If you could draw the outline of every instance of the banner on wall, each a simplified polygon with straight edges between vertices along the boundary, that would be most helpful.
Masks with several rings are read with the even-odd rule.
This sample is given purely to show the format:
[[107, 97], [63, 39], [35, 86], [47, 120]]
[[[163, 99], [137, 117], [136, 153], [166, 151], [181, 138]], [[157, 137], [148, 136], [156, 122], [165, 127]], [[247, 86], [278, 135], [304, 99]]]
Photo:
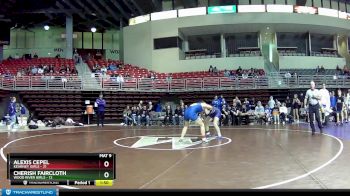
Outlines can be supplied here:
[[196, 8], [179, 9], [178, 12], [178, 16], [180, 17], [193, 16], [202, 15], [206, 15], [206, 7], [198, 7]]
[[252, 12], [266, 12], [266, 8], [265, 5], [238, 5], [238, 11], [239, 13]]
[[332, 17], [338, 17], [338, 10], [323, 8], [318, 8], [318, 14], [321, 15]]
[[280, 5], [275, 4], [271, 5], [267, 5], [266, 8], [267, 12], [272, 12], [293, 13], [293, 5]]
[[150, 14], [146, 14], [146, 15], [139, 16], [134, 18], [129, 19], [129, 25], [134, 25], [142, 23], [149, 21], [150, 21]]
[[216, 6], [208, 7], [208, 14], [213, 14], [228, 13], [236, 13], [237, 11], [237, 6], [235, 5], [230, 5], [226, 6]]
[[295, 13], [310, 14], [317, 14], [318, 12], [318, 8], [314, 7], [300, 6], [294, 6], [294, 11]]
[[350, 13], [346, 13], [346, 12], [339, 11], [339, 18], [344, 19], [350, 20]]
[[160, 20], [164, 19], [177, 18], [177, 10], [168, 10], [170, 11], [166, 11], [151, 13], [151, 21]]

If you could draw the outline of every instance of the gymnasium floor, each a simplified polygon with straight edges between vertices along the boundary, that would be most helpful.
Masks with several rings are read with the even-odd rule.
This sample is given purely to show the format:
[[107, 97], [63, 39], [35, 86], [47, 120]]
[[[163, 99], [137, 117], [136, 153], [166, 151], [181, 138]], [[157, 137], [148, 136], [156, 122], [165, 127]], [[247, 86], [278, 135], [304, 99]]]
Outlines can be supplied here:
[[[308, 124], [302, 123], [298, 125], [268, 125], [256, 126], [222, 127], [223, 140], [213, 139], [207, 144], [198, 143], [194, 138], [199, 134], [199, 127], [190, 127], [188, 138], [183, 144], [177, 142], [182, 127], [149, 127], [145, 128], [108, 125], [99, 128], [95, 126], [61, 129], [33, 131], [0, 132], [0, 145], [3, 155], [12, 152], [112, 152], [117, 154], [117, 178], [112, 188], [117, 189], [248, 189], [256, 188], [289, 189], [350, 189], [350, 133], [350, 124], [338, 127], [332, 125], [326, 128], [324, 134], [311, 135], [308, 129]], [[5, 157], [0, 157], [0, 184], [1, 188], [10, 187], [6, 177], [6, 166]], [[96, 187], [74, 187], [78, 188], [98, 188]], [[61, 188], [75, 188], [62, 186]]]

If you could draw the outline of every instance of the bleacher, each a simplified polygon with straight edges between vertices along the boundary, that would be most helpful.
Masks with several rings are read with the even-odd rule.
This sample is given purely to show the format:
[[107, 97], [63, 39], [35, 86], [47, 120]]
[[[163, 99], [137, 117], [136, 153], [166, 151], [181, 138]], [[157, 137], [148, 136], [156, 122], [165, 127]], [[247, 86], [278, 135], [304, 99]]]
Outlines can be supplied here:
[[80, 91], [66, 91], [62, 92], [58, 91], [23, 91], [19, 93], [20, 97], [23, 101], [28, 107], [30, 112], [40, 119], [52, 119], [56, 117], [65, 117], [65, 118], [69, 117], [75, 120], [80, 121], [82, 116], [83, 111], [85, 110], [81, 93]]
[[[12, 75], [16, 75], [17, 71], [21, 69], [26, 69], [33, 66], [46, 65], [48, 66], [53, 65], [54, 67], [54, 71], [53, 75], [66, 75], [64, 74], [59, 74], [59, 70], [61, 65], [67, 66], [71, 69], [74, 68], [74, 63], [73, 59], [53, 58], [37, 58], [39, 59], [34, 59], [26, 60], [20, 59], [4, 60], [0, 65], [0, 73], [3, 74], [8, 73]], [[28, 74], [31, 75], [31, 74], [32, 73]]]
[[[155, 77], [155, 78], [160, 79], [167, 79], [166, 78], [168, 74], [166, 73], [162, 73], [154, 72], [144, 68], [140, 68], [140, 67], [133, 65], [127, 64], [122, 66], [122, 67], [115, 71], [111, 71], [109, 70], [107, 71], [107, 75], [115, 75], [122, 74], [125, 78], [125, 74], [127, 73], [133, 78], [148, 78], [151, 73], [153, 73]], [[172, 79], [191, 78], [195, 78], [216, 77], [223, 77], [224, 75], [224, 70], [220, 70], [217, 74], [210, 73], [207, 71], [182, 72], [172, 73], [171, 72]], [[92, 71], [94, 65], [97, 63], [100, 67], [103, 66], [107, 67], [110, 63], [113, 63], [119, 65], [123, 63], [119, 61], [109, 60], [90, 60], [86, 62]], [[266, 74], [265, 73], [263, 69], [258, 69], [258, 72], [262, 75]], [[235, 74], [236, 70], [229, 70], [227, 71], [233, 71]]]
[[[288, 72], [292, 74], [297, 73], [297, 75], [316, 75], [316, 69], [281, 69], [280, 71], [283, 73]], [[336, 69], [325, 69], [325, 71], [323, 72], [319, 72], [318, 75], [335, 75], [336, 73]]]

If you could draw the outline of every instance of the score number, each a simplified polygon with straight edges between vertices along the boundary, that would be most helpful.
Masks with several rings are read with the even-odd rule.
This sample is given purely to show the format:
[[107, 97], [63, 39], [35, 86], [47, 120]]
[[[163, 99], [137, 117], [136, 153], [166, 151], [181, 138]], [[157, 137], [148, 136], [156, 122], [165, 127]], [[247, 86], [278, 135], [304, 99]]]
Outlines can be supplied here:
[[[112, 154], [99, 154], [99, 158], [111, 159], [113, 156]], [[103, 167], [105, 168], [109, 168], [111, 163], [109, 162], [111, 161], [105, 160], [107, 161], [103, 161]], [[103, 177], [106, 179], [110, 178], [110, 172], [107, 171], [103, 173]]]

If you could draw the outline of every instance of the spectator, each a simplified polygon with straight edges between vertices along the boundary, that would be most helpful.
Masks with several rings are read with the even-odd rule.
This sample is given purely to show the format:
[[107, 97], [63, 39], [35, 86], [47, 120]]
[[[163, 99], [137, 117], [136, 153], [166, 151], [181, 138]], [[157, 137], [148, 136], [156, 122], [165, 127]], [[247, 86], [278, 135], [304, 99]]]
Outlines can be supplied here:
[[8, 108], [8, 114], [10, 118], [9, 117], [10, 122], [10, 126], [9, 124], [10, 129], [13, 129], [16, 123], [16, 97], [12, 97], [11, 96], [10, 101]]
[[182, 108], [178, 105], [175, 110], [173, 118], [173, 124], [175, 125], [179, 125], [183, 123], [183, 108]]
[[170, 74], [168, 74], [166, 78], [166, 81], [169, 83], [173, 82], [172, 81], [172, 75]]
[[167, 105], [166, 109], [164, 110], [165, 114], [164, 121], [164, 125], [166, 125], [166, 126], [170, 124], [171, 124], [172, 120], [173, 120], [173, 116], [174, 116], [171, 109], [170, 105]]
[[211, 64], [208, 71], [209, 73], [213, 73], [213, 66]]
[[240, 65], [236, 72], [239, 74], [240, 74], [242, 70], [241, 66]]
[[138, 124], [141, 125], [143, 123], [145, 123], [146, 126], [149, 126], [150, 124], [150, 119], [149, 112], [146, 105], [143, 105], [142, 109], [140, 111], [139, 116], [139, 120]]
[[43, 74], [44, 72], [44, 71], [40, 66], [37, 71], [38, 74]]
[[279, 107], [280, 115], [280, 120], [281, 120], [283, 125], [285, 125], [286, 121], [286, 117], [288, 116], [288, 110], [285, 103], [283, 102], [281, 106]]
[[323, 65], [321, 66], [319, 71], [321, 72], [319, 73], [325, 73], [325, 69]]
[[125, 82], [124, 78], [120, 73], [117, 77], [117, 83], [124, 83]]
[[130, 106], [128, 105], [127, 105], [123, 112], [124, 122], [124, 126], [126, 126], [130, 124], [132, 124], [133, 119], [132, 121]]
[[34, 53], [33, 58], [35, 59], [39, 58], [38, 57], [37, 53]]
[[55, 57], [56, 59], [61, 58], [60, 55], [61, 54], [57, 54]]
[[219, 73], [219, 71], [216, 67], [216, 65], [213, 70], [213, 73], [216, 75], [220, 74]]
[[317, 75], [320, 71], [320, 66], [317, 66], [315, 74], [316, 73]]
[[238, 109], [237, 105], [235, 101], [232, 106], [230, 111], [231, 119], [231, 125], [239, 125], [239, 107]]
[[13, 58], [10, 54], [9, 57], [6, 59], [10, 61], [11, 60], [13, 60]]
[[139, 109], [142, 109], [144, 104], [143, 105], [143, 101], [141, 99], [138, 105]]
[[255, 110], [254, 114], [256, 118], [258, 123], [261, 124], [264, 122], [262, 121], [266, 122], [266, 117], [265, 110], [261, 103], [261, 101], [258, 101], [257, 104], [256, 108], [255, 106]]
[[20, 70], [16, 72], [18, 73], [16, 75], [17, 77], [21, 77], [22, 76], [22, 72]]
[[105, 74], [107, 71], [107, 69], [104, 65], [101, 69], [102, 74]]
[[15, 59], [19, 59], [20, 58], [18, 53], [15, 54]]
[[342, 93], [341, 89], [339, 89], [337, 90], [336, 105], [336, 125], [343, 125], [344, 119], [343, 110], [345, 107], [345, 101], [343, 95], [342, 97]]
[[37, 70], [36, 66], [33, 66], [32, 70], [31, 71], [32, 74], [35, 75], [38, 73], [38, 68]]
[[224, 71], [224, 75], [225, 77], [229, 77], [230, 76], [230, 72], [229, 71], [225, 69]]
[[294, 94], [294, 97], [292, 103], [293, 117], [295, 122], [299, 123], [299, 110], [301, 103], [298, 97], [298, 94]]
[[279, 119], [280, 115], [280, 109], [279, 111], [280, 104], [278, 103], [276, 103], [274, 107], [273, 109], [272, 107], [272, 113], [274, 120], [274, 124], [280, 124], [280, 117]]
[[138, 120], [139, 110], [138, 111], [137, 107], [133, 106], [131, 110], [131, 116], [133, 121], [133, 125], [137, 125], [138, 123], [137, 124]]
[[226, 106], [227, 105], [223, 105], [221, 111], [221, 117], [222, 125], [226, 126], [227, 124], [228, 126], [229, 119], [229, 115], [230, 115], [229, 111]]
[[214, 107], [221, 109], [220, 108], [220, 99], [219, 101], [217, 94], [214, 98], [214, 100], [213, 100], [211, 105]]
[[288, 72], [286, 72], [284, 76], [286, 76], [284, 77], [288, 79], [291, 78], [291, 74]]

